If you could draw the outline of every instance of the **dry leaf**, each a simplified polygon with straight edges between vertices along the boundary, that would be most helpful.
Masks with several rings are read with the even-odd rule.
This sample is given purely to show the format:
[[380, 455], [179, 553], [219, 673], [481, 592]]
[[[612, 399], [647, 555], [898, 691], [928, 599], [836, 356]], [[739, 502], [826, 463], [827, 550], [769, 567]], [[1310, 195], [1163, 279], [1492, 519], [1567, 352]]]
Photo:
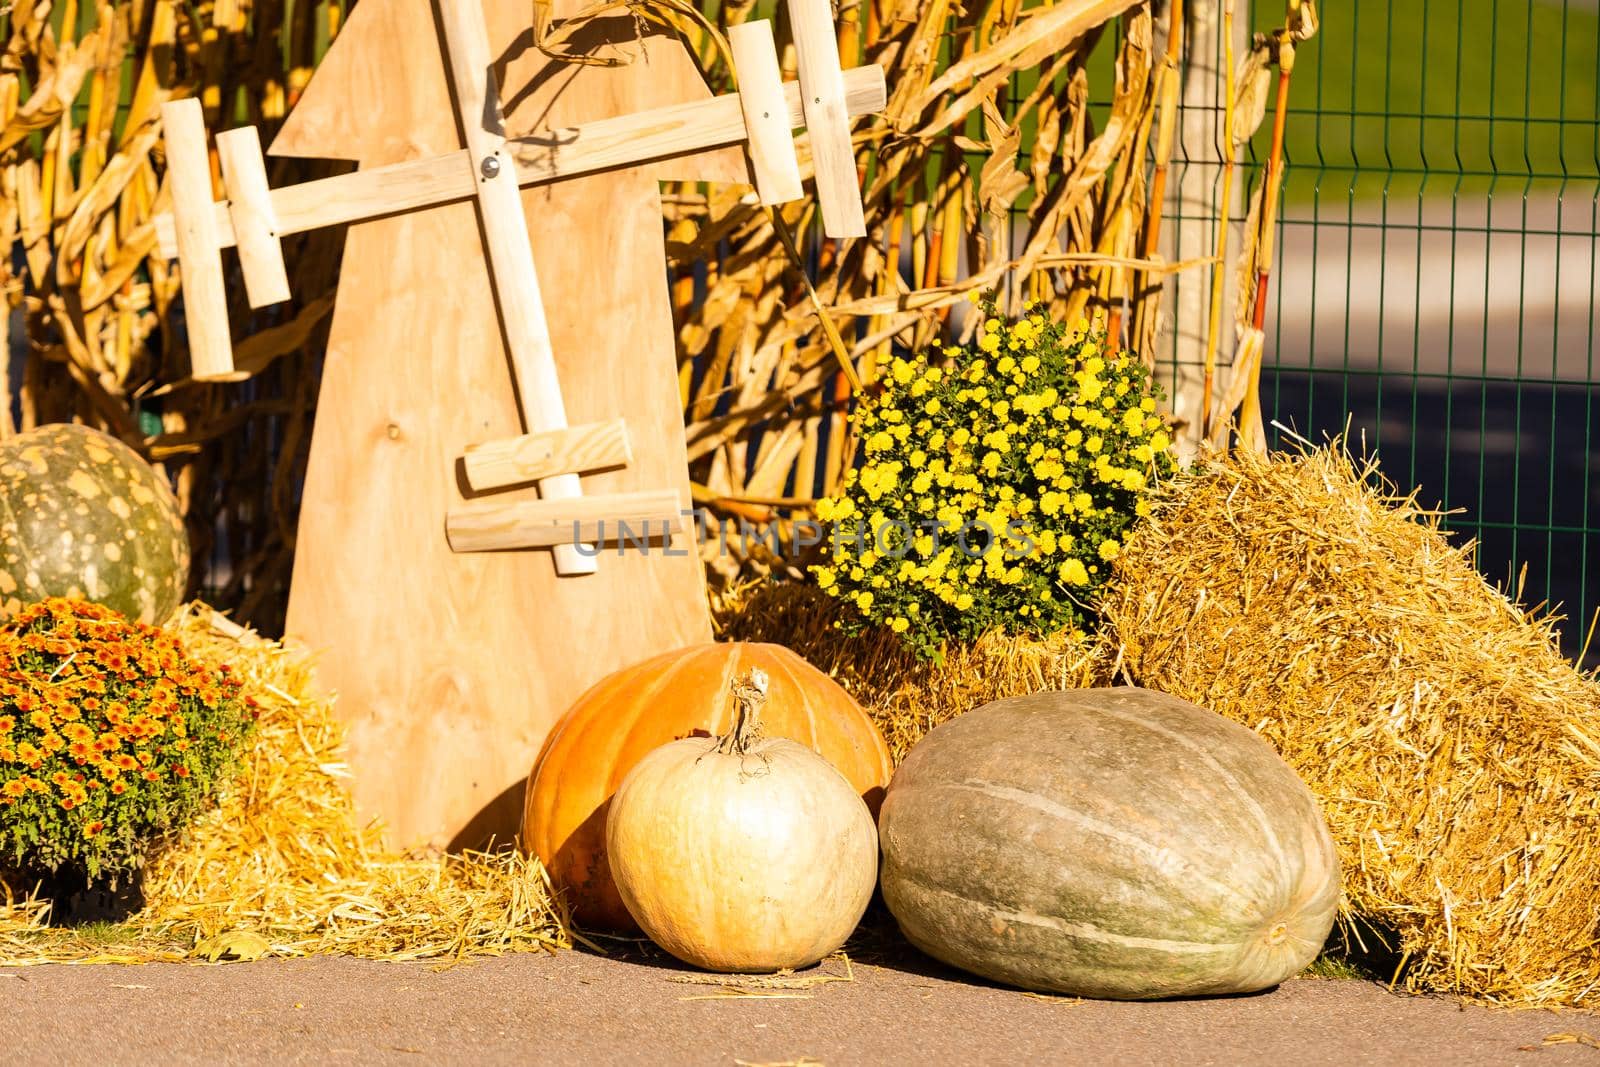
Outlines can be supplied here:
[[254, 931], [244, 930], [233, 930], [205, 939], [195, 946], [191, 955], [212, 962], [227, 959], [238, 961], [254, 961], [272, 954], [272, 946], [264, 937]]

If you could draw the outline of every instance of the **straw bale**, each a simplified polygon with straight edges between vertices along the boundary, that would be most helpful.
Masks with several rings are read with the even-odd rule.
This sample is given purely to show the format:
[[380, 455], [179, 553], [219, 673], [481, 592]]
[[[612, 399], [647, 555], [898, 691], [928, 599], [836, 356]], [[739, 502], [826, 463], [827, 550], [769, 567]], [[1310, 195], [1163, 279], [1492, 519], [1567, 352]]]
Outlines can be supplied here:
[[928, 730], [955, 716], [999, 698], [1050, 689], [1081, 688], [1109, 683], [1111, 659], [1106, 642], [1092, 637], [1078, 643], [1063, 633], [1047, 638], [993, 632], [970, 644], [948, 645], [939, 661], [922, 661], [907, 651], [894, 634], [880, 629], [850, 637], [835, 625], [846, 608], [811, 584], [755, 581], [712, 598], [720, 639], [783, 643], [832, 676], [861, 703], [881, 729], [897, 763]]
[[1356, 463], [1336, 445], [1297, 456], [1242, 454], [1206, 464], [1169, 493], [1121, 558], [1107, 609], [1121, 643], [1121, 667], [1138, 683], [1206, 705], [1258, 731], [1275, 746], [1321, 799], [1342, 856], [1348, 914], [1390, 934], [1407, 987], [1517, 1004], [1594, 1004], [1600, 969], [1595, 934], [1600, 901], [1600, 685], [1563, 658], [1553, 634], [1554, 620], [1524, 610], [1479, 577], [1469, 544], [1451, 544], [1429, 512], [1382, 480], [1373, 462]]
[[146, 906], [128, 922], [108, 930], [49, 929], [47, 902], [25, 900], [0, 906], [0, 965], [59, 960], [139, 961], [213, 954], [243, 932], [256, 935], [278, 956], [330, 953], [391, 960], [460, 957], [570, 946], [566, 919], [539, 864], [512, 851], [444, 857], [407, 857], [383, 851], [378, 826], [360, 822], [345, 786], [342, 731], [327, 701], [313, 694], [308, 657], [233, 626], [202, 605], [194, 605], [173, 623], [191, 652], [207, 662], [228, 661], [262, 708], [255, 739], [238, 778], [214, 810], [157, 856], [145, 871]]

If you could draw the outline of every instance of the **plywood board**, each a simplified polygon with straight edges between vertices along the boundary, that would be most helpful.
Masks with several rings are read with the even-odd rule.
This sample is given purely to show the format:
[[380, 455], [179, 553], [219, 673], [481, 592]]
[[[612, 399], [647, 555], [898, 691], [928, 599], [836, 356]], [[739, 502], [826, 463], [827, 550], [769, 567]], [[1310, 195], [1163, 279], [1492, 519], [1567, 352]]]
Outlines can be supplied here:
[[[690, 527], [672, 546], [686, 555], [606, 556], [594, 576], [557, 578], [548, 551], [456, 555], [445, 542], [444, 513], [463, 498], [456, 460], [469, 444], [521, 433], [473, 203], [461, 202], [352, 226], [348, 237], [305, 488], [288, 622], [290, 635], [320, 651], [319, 680], [339, 693], [338, 711], [350, 727], [350, 760], [359, 807], [386, 820], [394, 845], [464, 845], [515, 832], [522, 783], [549, 725], [595, 680], [638, 659], [712, 636]], [[633, 168], [522, 192], [568, 417], [574, 424], [623, 417], [634, 448], [630, 466], [583, 478], [586, 494], [671, 488], [689, 496], [655, 173]], [[363, 0], [273, 148], [274, 153], [357, 158], [367, 167], [451, 151], [460, 144], [427, 0]], [[555, 66], [528, 45], [527, 4], [492, 1], [486, 9], [491, 46], [503, 59], [508, 129], [563, 125], [707, 94], [677, 42], [653, 38], [649, 63], [615, 68]], [[596, 29], [631, 37], [636, 23], [625, 17]], [[347, 108], [350, 98], [384, 102], [380, 110]], [[580, 5], [558, 0], [558, 18]]]

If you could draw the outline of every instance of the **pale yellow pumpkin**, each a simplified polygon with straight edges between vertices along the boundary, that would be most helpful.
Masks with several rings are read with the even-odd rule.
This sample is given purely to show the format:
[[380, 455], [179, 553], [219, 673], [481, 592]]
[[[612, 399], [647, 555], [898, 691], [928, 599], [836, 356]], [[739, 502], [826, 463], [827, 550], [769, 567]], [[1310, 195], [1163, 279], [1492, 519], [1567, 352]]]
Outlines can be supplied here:
[[734, 687], [740, 713], [735, 728], [722, 738], [686, 738], [661, 746], [643, 757], [623, 780], [610, 805], [606, 842], [612, 877], [629, 913], [650, 938], [675, 957], [705, 969], [729, 972], [763, 972], [809, 965], [836, 951], [854, 930], [871, 898], [876, 883], [877, 837], [873, 818], [854, 787], [814, 751], [791, 740], [760, 738], [759, 715], [767, 678], [757, 669]]

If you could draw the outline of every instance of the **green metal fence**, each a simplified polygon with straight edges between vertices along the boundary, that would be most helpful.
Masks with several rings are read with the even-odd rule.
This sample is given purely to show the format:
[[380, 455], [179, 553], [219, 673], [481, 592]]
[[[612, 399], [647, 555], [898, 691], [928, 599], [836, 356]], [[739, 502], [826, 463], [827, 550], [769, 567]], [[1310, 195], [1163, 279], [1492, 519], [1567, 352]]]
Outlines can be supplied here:
[[[1600, 431], [1596, 399], [1596, 288], [1600, 278], [1600, 18], [1595, 0], [1393, 0], [1326, 0], [1320, 35], [1302, 50], [1294, 73], [1287, 143], [1289, 170], [1267, 329], [1263, 398], [1268, 418], [1314, 440], [1344, 430], [1377, 451], [1389, 479], [1450, 511], [1449, 528], [1480, 541], [1478, 565], [1494, 581], [1523, 581], [1523, 601], [1561, 606], [1565, 647], [1576, 656], [1600, 600], [1600, 462], [1593, 453]], [[1215, 239], [1215, 149], [1185, 132], [1174, 173], [1205, 180], [1211, 204], [1182, 204], [1169, 256], [1206, 255]], [[1173, 326], [1158, 357], [1173, 388], [1194, 372], [1195, 346], [1185, 343], [1181, 293]], [[1282, 24], [1282, 6], [1257, 0], [1250, 17], [1258, 30]], [[1259, 138], [1245, 162], [1245, 174], [1256, 181], [1266, 145]], [[1197, 275], [1178, 281], [1179, 287], [1207, 284]]]

